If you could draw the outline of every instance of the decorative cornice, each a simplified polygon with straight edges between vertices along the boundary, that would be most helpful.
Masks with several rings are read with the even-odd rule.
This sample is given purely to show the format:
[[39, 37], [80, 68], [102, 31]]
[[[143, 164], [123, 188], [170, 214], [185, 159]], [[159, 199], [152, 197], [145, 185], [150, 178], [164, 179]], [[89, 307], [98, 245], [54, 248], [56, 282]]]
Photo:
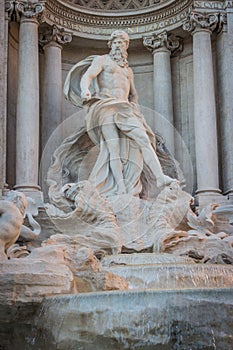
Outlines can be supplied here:
[[182, 49], [182, 43], [181, 38], [178, 37], [171, 33], [172, 34], [167, 33], [167, 31], [165, 31], [158, 34], [155, 33], [149, 36], [143, 38], [143, 43], [146, 48], [150, 51], [154, 53], [157, 49], [165, 48], [172, 52], [171, 53], [177, 52], [177, 51]]
[[216, 29], [219, 22], [219, 13], [206, 13], [194, 11], [192, 11], [189, 15], [187, 20], [183, 25], [183, 29], [187, 31], [192, 31], [198, 29], [207, 29], [211, 31], [212, 32]]
[[196, 9], [202, 9], [208, 11], [214, 10], [213, 11], [219, 10], [218, 11], [224, 10], [228, 8], [233, 8], [233, 2], [232, 0], [230, 1], [194, 1], [193, 6]]
[[149, 12], [138, 11], [137, 13], [132, 14], [121, 12], [122, 13], [109, 14], [97, 12], [94, 14], [89, 14], [84, 12], [80, 12], [77, 8], [66, 6], [64, 2], [52, 0], [47, 0], [44, 13], [46, 22], [50, 25], [55, 24], [69, 30], [73, 31], [74, 35], [92, 38], [107, 39], [113, 30], [120, 27], [124, 30], [127, 31], [131, 38], [140, 38], [147, 33], [149, 34], [166, 29], [171, 30], [181, 26], [188, 14], [193, 1], [191, 0], [182, 0], [170, 1], [168, 5], [164, 4], [162, 8], [155, 10], [155, 7], [151, 7]]
[[53, 13], [60, 15], [65, 19], [72, 21], [76, 21], [80, 24], [86, 24], [94, 26], [128, 26], [134, 24], [134, 25], [147, 24], [155, 22], [161, 19], [166, 19], [171, 16], [181, 11], [188, 6], [192, 4], [192, 1], [188, 0], [180, 1], [182, 0], [177, 0], [175, 5], [173, 4], [166, 8], [159, 11], [153, 11], [149, 14], [143, 15], [125, 16], [121, 14], [116, 17], [109, 16], [93, 15], [85, 15], [85, 13], [79, 13], [79, 12], [63, 6], [56, 0], [51, 0], [46, 3], [46, 8]]
[[45, 1], [40, 0], [38, 1], [22, 0], [24, 1], [15, 1], [15, 9], [16, 13], [19, 18], [23, 16], [23, 17], [28, 19], [32, 19], [32, 18], [37, 20], [40, 21], [42, 20], [43, 10], [44, 12]]
[[60, 28], [55, 25], [51, 26], [53, 27], [48, 27], [43, 31], [45, 32], [40, 33], [39, 38], [40, 45], [44, 46], [50, 43], [56, 43], [60, 45], [63, 45], [71, 42], [72, 41], [72, 37], [71, 33], [67, 32], [64, 28]]

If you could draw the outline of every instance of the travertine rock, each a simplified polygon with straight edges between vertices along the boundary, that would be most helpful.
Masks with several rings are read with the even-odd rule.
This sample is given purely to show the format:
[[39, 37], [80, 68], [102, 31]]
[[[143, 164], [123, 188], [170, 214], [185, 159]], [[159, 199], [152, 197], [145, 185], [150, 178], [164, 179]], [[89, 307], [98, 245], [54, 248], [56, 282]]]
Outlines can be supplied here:
[[[229, 220], [223, 214], [219, 215], [218, 210], [215, 215], [216, 208], [219, 206], [215, 204], [210, 204], [202, 209], [198, 216], [190, 210], [187, 212], [187, 223], [191, 229], [187, 229], [187, 233], [184, 237], [180, 237], [175, 241], [167, 242], [164, 247], [164, 251], [177, 254], [190, 256], [199, 262], [218, 261], [221, 254], [225, 254], [228, 258], [228, 265], [233, 260], [233, 227], [229, 224]], [[223, 263], [224, 259], [221, 259], [221, 263]], [[220, 231], [218, 230], [226, 230], [224, 231]]]
[[125, 278], [111, 272], [105, 271], [96, 272], [85, 270], [87, 271], [82, 271], [75, 273], [74, 279], [75, 281], [75, 286], [78, 293], [83, 293], [99, 291], [123, 290], [128, 290], [128, 283], [126, 279]]
[[45, 296], [61, 294], [68, 294], [73, 293], [73, 275], [69, 268], [63, 264], [59, 264], [55, 261], [54, 263], [50, 262], [49, 264], [46, 262], [27, 258], [23, 259], [14, 259], [4, 262], [0, 262], [0, 302], [4, 304], [16, 301], [33, 302], [42, 300]]
[[93, 253], [93, 251], [89, 248], [80, 247], [77, 243], [76, 245], [73, 238], [72, 244], [70, 239], [66, 240], [67, 236], [61, 234], [60, 239], [55, 245], [57, 236], [55, 236], [43, 244], [43, 247], [34, 249], [28, 259], [32, 259], [32, 265], [34, 259], [40, 260], [48, 264], [48, 265], [57, 263], [58, 265], [62, 264], [67, 266], [74, 275], [74, 293], [80, 293], [109, 290], [128, 290], [128, 283], [124, 278], [107, 271], [101, 271], [101, 264], [100, 262]]
[[55, 245], [57, 246], [47, 245], [49, 246], [44, 246], [37, 248], [33, 249], [28, 258], [29, 259], [33, 261], [35, 260], [39, 260], [49, 264], [52, 263], [65, 264], [65, 262], [66, 246], [62, 245]]
[[102, 289], [103, 291], [120, 290], [127, 290], [128, 288], [128, 283], [126, 279], [118, 275], [111, 272], [107, 272], [106, 274], [105, 272], [104, 284]]

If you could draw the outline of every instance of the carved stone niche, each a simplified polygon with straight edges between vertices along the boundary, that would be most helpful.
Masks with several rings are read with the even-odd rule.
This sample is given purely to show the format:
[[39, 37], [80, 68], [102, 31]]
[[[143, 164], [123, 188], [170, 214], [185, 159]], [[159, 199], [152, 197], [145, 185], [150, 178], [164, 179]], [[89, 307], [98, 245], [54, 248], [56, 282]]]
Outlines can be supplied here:
[[170, 31], [182, 26], [182, 22], [187, 16], [193, 1], [189, 0], [182, 1], [180, 0], [153, 0], [115, 1], [117, 0], [105, 1], [100, 0], [96, 1], [76, 0], [48, 0], [46, 3], [45, 20], [50, 25], [55, 24], [69, 30], [73, 31], [74, 35], [81, 37], [92, 39], [101, 39], [106, 40], [112, 31], [120, 27], [130, 35], [131, 39], [139, 39], [144, 35], [165, 29]]

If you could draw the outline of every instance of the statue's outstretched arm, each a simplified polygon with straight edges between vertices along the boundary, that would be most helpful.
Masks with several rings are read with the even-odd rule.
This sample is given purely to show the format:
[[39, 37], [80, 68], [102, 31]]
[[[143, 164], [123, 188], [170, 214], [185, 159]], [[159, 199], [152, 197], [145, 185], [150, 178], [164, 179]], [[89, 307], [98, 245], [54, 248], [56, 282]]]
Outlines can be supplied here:
[[81, 92], [81, 98], [88, 100], [91, 98], [91, 93], [89, 89], [91, 83], [93, 79], [97, 77], [103, 69], [103, 59], [101, 56], [97, 56], [93, 61], [92, 63], [83, 76], [80, 82]]

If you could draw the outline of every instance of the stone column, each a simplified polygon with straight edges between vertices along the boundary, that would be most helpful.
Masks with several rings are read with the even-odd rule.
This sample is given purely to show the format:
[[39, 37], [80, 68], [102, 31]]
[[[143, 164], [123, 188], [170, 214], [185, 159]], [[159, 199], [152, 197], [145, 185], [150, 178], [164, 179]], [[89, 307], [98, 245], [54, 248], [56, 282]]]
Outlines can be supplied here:
[[6, 134], [7, 112], [7, 69], [8, 47], [8, 22], [14, 9], [14, 5], [12, 1], [8, 1], [4, 2], [0, 2], [0, 197], [4, 193], [4, 189], [6, 185]]
[[223, 191], [229, 198], [231, 203], [233, 203], [233, 149], [232, 145], [233, 125], [233, 68], [233, 8], [227, 8], [227, 14], [222, 16], [223, 27], [221, 32], [217, 35], [217, 63], [218, 87], [219, 109], [220, 120], [221, 142], [221, 153], [222, 171]]
[[196, 157], [197, 179], [198, 188], [196, 192], [199, 203], [201, 206], [214, 201], [218, 200], [217, 195], [221, 193], [219, 186], [218, 153], [217, 140], [216, 113], [216, 107], [214, 83], [213, 64], [211, 42], [211, 35], [213, 31], [217, 26], [218, 22], [218, 14], [204, 14], [196, 12], [192, 12], [188, 21], [183, 27], [185, 30], [192, 31], [193, 39], [193, 59], [194, 81], [194, 118], [196, 147]]
[[[149, 37], [145, 37], [143, 41], [144, 45], [153, 53], [154, 77], [154, 107], [155, 111], [159, 113], [163, 118], [159, 118], [156, 122], [156, 130], [160, 132], [164, 138], [167, 146], [171, 153], [174, 154], [174, 140], [173, 117], [173, 106], [172, 89], [171, 66], [170, 59], [171, 53], [178, 49], [180, 45], [178, 38], [171, 34], [168, 35], [166, 31], [157, 35], [155, 34]], [[166, 123], [167, 120], [170, 124]]]
[[16, 12], [20, 19], [19, 46], [19, 67], [18, 88], [17, 111], [17, 124], [16, 139], [17, 143], [16, 160], [16, 184], [15, 189], [27, 192], [34, 192], [39, 190], [38, 181], [38, 167], [39, 161], [38, 157], [39, 143], [39, 80], [38, 57], [38, 22], [43, 11], [44, 1], [38, 1], [35, 3], [27, 1], [16, 1]]
[[51, 134], [62, 121], [62, 59], [61, 57], [62, 45], [71, 42], [72, 38], [71, 34], [64, 31], [65, 30], [54, 25], [43, 33], [41, 33], [39, 40], [41, 45], [43, 45], [45, 55], [44, 66], [44, 74], [42, 94], [42, 109], [41, 132], [42, 152]]

